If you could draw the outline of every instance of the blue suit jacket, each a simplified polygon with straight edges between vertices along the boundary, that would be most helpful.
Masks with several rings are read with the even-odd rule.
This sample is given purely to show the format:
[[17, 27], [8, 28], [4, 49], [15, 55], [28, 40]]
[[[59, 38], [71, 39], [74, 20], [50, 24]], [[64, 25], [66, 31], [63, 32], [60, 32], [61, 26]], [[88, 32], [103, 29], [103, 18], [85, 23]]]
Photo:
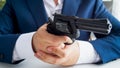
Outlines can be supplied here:
[[[42, 25], [48, 21], [48, 18], [44, 7], [43, 0], [7, 0], [7, 2], [4, 7], [2, 11], [0, 13], [0, 61], [2, 62], [11, 63], [12, 61], [13, 50], [17, 39], [21, 34], [30, 32], [35, 31]], [[90, 42], [94, 47], [97, 52], [100, 56], [102, 62], [105, 63], [109, 61], [115, 60], [116, 59], [120, 57], [120, 43], [119, 45], [120, 39], [120, 22], [113, 17], [106, 9], [101, 0], [64, 0], [64, 5], [62, 10], [62, 14], [70, 16], [77, 16], [81, 18], [108, 18], [112, 24], [113, 26], [112, 30], [110, 34], [106, 36], [105, 35], [95, 34], [98, 38], [98, 39], [94, 41], [90, 41]], [[89, 37], [90, 37], [90, 33], [89, 32], [81, 31], [80, 34], [81, 36], [77, 39], [88, 41]]]

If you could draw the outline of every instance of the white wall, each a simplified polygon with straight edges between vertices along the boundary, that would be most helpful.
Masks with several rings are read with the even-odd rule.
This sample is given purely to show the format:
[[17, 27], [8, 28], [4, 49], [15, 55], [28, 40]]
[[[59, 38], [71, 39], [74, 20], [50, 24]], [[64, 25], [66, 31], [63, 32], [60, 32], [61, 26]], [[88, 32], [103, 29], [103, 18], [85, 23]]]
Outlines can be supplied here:
[[115, 17], [119, 20], [120, 20], [120, 0], [113, 0], [113, 5], [112, 12]]

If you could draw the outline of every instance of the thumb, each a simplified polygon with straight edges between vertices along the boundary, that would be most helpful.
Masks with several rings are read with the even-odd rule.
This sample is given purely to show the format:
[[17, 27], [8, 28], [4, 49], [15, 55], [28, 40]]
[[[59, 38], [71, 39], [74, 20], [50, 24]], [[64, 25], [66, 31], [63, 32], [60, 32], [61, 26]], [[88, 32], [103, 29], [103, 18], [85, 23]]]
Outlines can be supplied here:
[[65, 39], [64, 44], [66, 45], [70, 45], [74, 42], [73, 41], [70, 37], [66, 36], [64, 36]]

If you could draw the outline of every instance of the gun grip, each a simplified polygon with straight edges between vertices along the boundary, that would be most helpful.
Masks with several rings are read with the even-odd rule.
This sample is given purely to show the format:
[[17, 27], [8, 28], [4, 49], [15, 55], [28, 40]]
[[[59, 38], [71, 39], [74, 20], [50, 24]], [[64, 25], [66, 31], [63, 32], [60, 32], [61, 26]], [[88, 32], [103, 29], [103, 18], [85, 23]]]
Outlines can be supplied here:
[[73, 42], [71, 43], [63, 43], [66, 45], [70, 45], [74, 43], [75, 39], [79, 37], [80, 35], [80, 33], [79, 29], [76, 29], [76, 33], [72, 34], [67, 34], [58, 30], [54, 27], [54, 25], [49, 23], [47, 26], [47, 32], [55, 35], [62, 36], [66, 36], [70, 37]]
[[80, 36], [79, 29], [77, 29], [75, 24], [74, 21], [68, 21], [61, 19], [61, 16], [60, 19], [58, 19], [60, 18], [55, 16], [55, 20], [53, 21], [49, 18], [48, 24], [47, 27], [47, 32], [55, 35], [62, 36], [66, 36], [70, 37], [73, 42], [71, 43], [66, 43], [64, 44], [68, 45], [72, 44], [75, 40], [77, 38]]

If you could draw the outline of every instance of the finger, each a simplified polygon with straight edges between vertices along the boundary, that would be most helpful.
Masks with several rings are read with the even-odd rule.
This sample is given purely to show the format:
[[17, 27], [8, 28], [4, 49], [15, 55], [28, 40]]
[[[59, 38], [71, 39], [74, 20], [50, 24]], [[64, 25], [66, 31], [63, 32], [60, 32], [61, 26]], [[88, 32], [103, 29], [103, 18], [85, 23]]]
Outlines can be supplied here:
[[67, 44], [68, 44], [68, 45], [73, 43], [73, 41], [70, 37], [66, 36], [64, 36], [65, 41], [63, 42]]
[[59, 36], [59, 40], [61, 40], [61, 42], [68, 43], [72, 43], [73, 42], [70, 37], [66, 36]]
[[35, 53], [35, 56], [39, 59], [45, 62], [52, 64], [61, 64], [61, 58], [58, 57], [58, 56], [46, 53], [42, 51], [38, 51], [40, 52]]
[[67, 45], [68, 44], [69, 45], [73, 43], [72, 39], [70, 37], [66, 36], [59, 36], [55, 35], [51, 37], [52, 42], [57, 46], [58, 45], [59, 45], [63, 43]]
[[45, 24], [40, 27], [41, 28], [47, 29], [47, 25], [49, 24]]
[[56, 47], [48, 47], [47, 49], [49, 52], [54, 54], [60, 57], [61, 58], [63, 58], [67, 56], [67, 55], [66, 51], [62, 48]]

